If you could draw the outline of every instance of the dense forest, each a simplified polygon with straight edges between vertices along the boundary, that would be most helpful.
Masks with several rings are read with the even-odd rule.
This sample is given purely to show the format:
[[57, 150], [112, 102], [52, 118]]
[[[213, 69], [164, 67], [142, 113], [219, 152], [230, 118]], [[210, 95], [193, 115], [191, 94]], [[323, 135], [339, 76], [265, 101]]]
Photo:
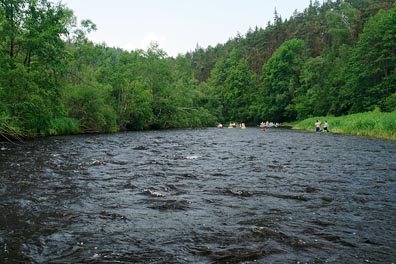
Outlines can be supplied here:
[[249, 124], [256, 124], [267, 120], [279, 122], [300, 120], [314, 116], [339, 116], [368, 111], [375, 109], [385, 112], [396, 111], [396, 5], [394, 0], [358, 0], [314, 1], [302, 12], [296, 12], [286, 20], [274, 12], [274, 20], [264, 28], [253, 28], [244, 34], [231, 38], [225, 43], [204, 48], [197, 46], [195, 50], [175, 58], [168, 56], [155, 42], [146, 50], [129, 51], [90, 42], [87, 35], [97, 27], [91, 20], [84, 20], [78, 26], [72, 10], [61, 4], [54, 4], [46, 0], [0, 0], [0, 138], [11, 140], [28, 137], [78, 133], [99, 133], [132, 130], [214, 126], [218, 122], [242, 121]]

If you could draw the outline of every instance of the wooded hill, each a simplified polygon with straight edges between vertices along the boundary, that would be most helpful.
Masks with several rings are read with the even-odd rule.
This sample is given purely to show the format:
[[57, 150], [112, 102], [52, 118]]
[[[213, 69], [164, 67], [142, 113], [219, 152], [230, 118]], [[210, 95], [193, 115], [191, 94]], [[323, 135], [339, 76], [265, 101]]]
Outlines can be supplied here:
[[213, 126], [218, 122], [241, 121], [252, 124], [267, 120], [279, 122], [300, 120], [313, 116], [338, 116], [378, 109], [384, 112], [390, 112], [396, 110], [396, 1], [384, 0], [361, 0], [313, 2], [302, 12], [295, 12], [292, 17], [284, 19], [275, 12], [273, 21], [264, 28], [255, 28], [215, 47], [197, 48], [192, 52], [174, 58], [169, 56], [154, 43], [148, 50], [127, 51], [91, 43], [87, 38], [87, 33], [97, 28], [93, 22], [85, 20], [78, 26], [72, 11], [65, 6], [51, 3], [46, 0], [0, 0], [0, 135], [5, 139], [75, 133], [98, 133], [131, 130]]

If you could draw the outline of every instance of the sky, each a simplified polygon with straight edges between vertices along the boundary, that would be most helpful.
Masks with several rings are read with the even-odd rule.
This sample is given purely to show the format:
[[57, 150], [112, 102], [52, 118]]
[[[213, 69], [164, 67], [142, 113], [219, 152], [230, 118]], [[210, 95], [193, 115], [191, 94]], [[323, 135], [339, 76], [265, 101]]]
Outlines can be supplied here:
[[62, 3], [72, 10], [79, 21], [89, 19], [97, 25], [97, 30], [88, 34], [88, 38], [95, 43], [104, 43], [108, 46], [121, 48], [128, 51], [139, 49], [146, 50], [151, 42], [157, 42], [160, 49], [164, 50], [169, 56], [175, 56], [194, 50], [198, 45], [203, 48], [225, 43], [230, 39], [238, 35], [245, 35], [250, 28], [260, 27], [265, 28], [269, 22], [273, 23], [275, 10], [282, 19], [289, 19], [295, 11], [301, 12], [308, 7], [311, 0], [182, 0], [113, 0], [109, 1], [87, 0], [50, 0], [54, 3]]

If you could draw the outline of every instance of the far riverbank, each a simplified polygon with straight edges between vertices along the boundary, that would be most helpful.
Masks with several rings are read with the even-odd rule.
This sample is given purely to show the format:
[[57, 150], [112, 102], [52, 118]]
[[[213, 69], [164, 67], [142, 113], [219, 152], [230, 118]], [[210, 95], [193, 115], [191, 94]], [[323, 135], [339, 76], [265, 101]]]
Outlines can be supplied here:
[[324, 117], [314, 117], [299, 121], [287, 124], [288, 125], [297, 130], [310, 130], [315, 131], [315, 125], [316, 120], [320, 120], [322, 124], [321, 128], [323, 131], [323, 123], [327, 120], [329, 124], [329, 132], [362, 136], [366, 136], [391, 140], [396, 140], [396, 111], [389, 113], [383, 113], [376, 110], [375, 111], [363, 113], [353, 114], [345, 116], [335, 117], [330, 116]]

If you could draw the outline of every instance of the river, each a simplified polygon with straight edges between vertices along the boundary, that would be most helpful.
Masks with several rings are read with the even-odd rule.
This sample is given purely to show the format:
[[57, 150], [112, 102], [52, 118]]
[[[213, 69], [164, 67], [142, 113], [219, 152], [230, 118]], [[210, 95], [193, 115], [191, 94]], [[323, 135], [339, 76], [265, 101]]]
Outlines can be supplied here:
[[259, 128], [237, 129], [221, 129], [210, 128], [157, 131], [129, 132], [105, 135], [86, 135], [44, 138], [17, 144], [0, 144], [0, 263], [390, 263], [396, 263], [396, 142], [371, 138], [281, 129], [270, 129], [263, 133]]

